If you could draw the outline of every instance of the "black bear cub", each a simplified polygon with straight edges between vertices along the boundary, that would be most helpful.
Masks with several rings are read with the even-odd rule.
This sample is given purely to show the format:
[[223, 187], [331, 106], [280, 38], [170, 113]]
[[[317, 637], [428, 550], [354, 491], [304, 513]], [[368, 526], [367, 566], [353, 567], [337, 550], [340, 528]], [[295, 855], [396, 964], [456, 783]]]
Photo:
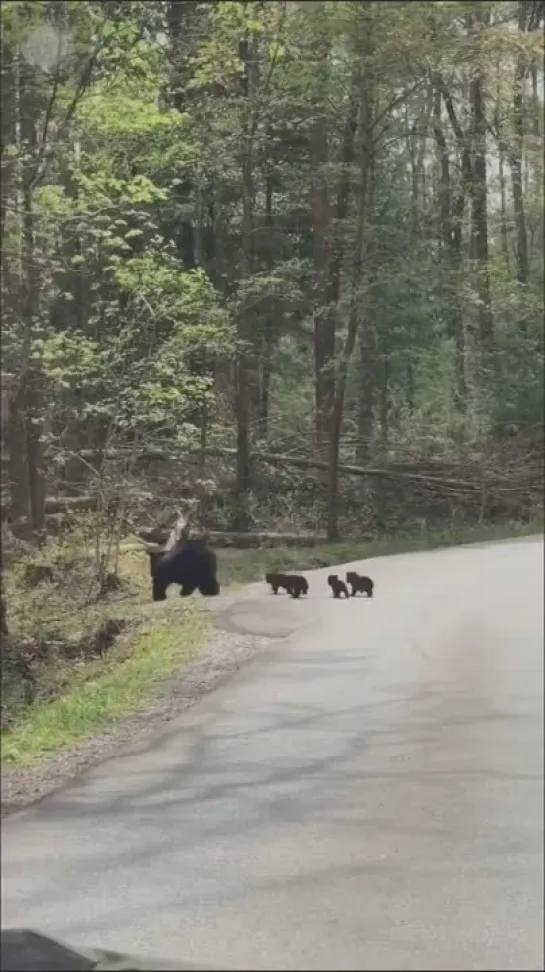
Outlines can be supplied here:
[[286, 578], [288, 586], [288, 591], [294, 599], [298, 599], [302, 594], [304, 595], [308, 594], [309, 586], [308, 581], [303, 576], [292, 574], [288, 574]]
[[366, 594], [366, 596], [372, 598], [374, 589], [374, 582], [370, 577], [360, 575], [354, 571], [350, 571], [346, 573], [346, 583], [351, 585], [352, 589], [351, 593], [353, 597], [360, 592]]
[[331, 588], [335, 598], [339, 598], [343, 593], [346, 598], [350, 597], [349, 596], [348, 590], [344, 581], [339, 579], [338, 575], [328, 575], [328, 584]]
[[287, 575], [279, 572], [270, 572], [265, 575], [266, 583], [270, 585], [274, 594], [277, 594], [279, 589], [283, 588], [288, 591]]
[[220, 586], [217, 580], [217, 559], [215, 553], [208, 548], [204, 539], [185, 540], [181, 546], [176, 546], [167, 551], [150, 552], [150, 570], [153, 586], [153, 601], [165, 601], [168, 587], [172, 584], [178, 584], [181, 588], [180, 593], [182, 597], [189, 596], [197, 588], [203, 596], [214, 596], [220, 594]]
[[271, 572], [266, 574], [265, 578], [267, 583], [271, 586], [273, 593], [276, 594], [280, 588], [284, 588], [292, 597], [297, 598], [302, 594], [307, 594], [309, 589], [308, 581], [302, 576], [277, 572]]

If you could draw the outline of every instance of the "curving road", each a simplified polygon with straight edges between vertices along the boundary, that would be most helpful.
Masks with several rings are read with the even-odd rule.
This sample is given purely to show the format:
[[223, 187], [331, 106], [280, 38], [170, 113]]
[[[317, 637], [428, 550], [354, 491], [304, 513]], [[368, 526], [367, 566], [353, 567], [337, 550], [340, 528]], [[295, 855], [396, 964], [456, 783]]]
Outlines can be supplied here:
[[376, 559], [364, 565], [376, 582], [375, 600], [334, 601], [328, 597], [324, 570], [310, 575], [311, 593], [306, 603], [264, 593], [235, 606], [227, 623], [277, 637], [253, 662], [175, 722], [158, 739], [106, 763], [55, 796], [3, 821], [2, 924], [31, 926], [78, 944], [170, 956], [229, 969], [543, 970], [543, 540], [533, 539]]

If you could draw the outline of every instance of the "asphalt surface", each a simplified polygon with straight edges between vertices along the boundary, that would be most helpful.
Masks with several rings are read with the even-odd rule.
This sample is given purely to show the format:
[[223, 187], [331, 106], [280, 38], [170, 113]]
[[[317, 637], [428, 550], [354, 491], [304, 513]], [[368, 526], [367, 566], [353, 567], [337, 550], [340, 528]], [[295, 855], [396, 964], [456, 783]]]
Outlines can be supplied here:
[[232, 608], [229, 624], [277, 636], [264, 651], [224, 685], [170, 725], [154, 742], [106, 763], [51, 798], [2, 822], [2, 925], [33, 927], [74, 944], [177, 957], [226, 969], [543, 970], [543, 540], [533, 539], [377, 559], [353, 566], [374, 577], [376, 598], [333, 601], [326, 586], [327, 569], [308, 575], [312, 589], [306, 602], [266, 593]]

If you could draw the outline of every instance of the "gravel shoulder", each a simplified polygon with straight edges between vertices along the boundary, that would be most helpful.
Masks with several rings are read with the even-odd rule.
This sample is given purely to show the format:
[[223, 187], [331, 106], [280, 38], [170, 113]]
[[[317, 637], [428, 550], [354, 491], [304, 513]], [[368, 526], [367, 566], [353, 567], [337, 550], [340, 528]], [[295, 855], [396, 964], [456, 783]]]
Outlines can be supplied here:
[[[195, 660], [182, 668], [174, 679], [164, 684], [159, 695], [148, 704], [119, 718], [107, 730], [79, 741], [71, 746], [28, 765], [3, 768], [0, 810], [3, 817], [42, 799], [74, 778], [132, 745], [145, 743], [161, 733], [165, 725], [204, 696], [217, 688], [269, 643], [270, 637], [238, 629], [235, 618], [237, 607], [253, 603], [262, 592], [262, 585], [254, 584], [236, 593], [225, 595], [212, 608], [209, 601], [204, 608], [212, 614], [214, 625], [213, 635]], [[288, 630], [279, 633], [271, 631], [273, 637], [288, 635]]]

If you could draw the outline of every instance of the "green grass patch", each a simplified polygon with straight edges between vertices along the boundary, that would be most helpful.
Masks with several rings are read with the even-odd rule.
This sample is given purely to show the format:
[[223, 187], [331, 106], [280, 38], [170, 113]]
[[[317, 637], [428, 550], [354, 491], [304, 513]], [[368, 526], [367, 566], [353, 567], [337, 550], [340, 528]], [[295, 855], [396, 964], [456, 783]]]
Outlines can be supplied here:
[[57, 750], [85, 737], [104, 729], [123, 713], [133, 711], [159, 692], [167, 677], [194, 658], [204, 642], [208, 629], [207, 621], [196, 608], [187, 606], [179, 622], [159, 621], [152, 627], [139, 633], [132, 642], [130, 653], [121, 661], [115, 651], [107, 661], [94, 662], [86, 666], [84, 672], [73, 674], [74, 683], [66, 693], [51, 702], [39, 704], [31, 709], [22, 723], [2, 738], [2, 762], [10, 764], [26, 764], [44, 754]]
[[543, 533], [543, 519], [529, 523], [514, 523], [498, 525], [479, 525], [447, 530], [432, 530], [404, 533], [366, 541], [346, 541], [309, 547], [293, 548], [262, 548], [255, 550], [231, 550], [219, 551], [218, 557], [220, 581], [224, 584], [239, 585], [263, 580], [266, 572], [270, 570], [312, 570], [363, 559], [402, 553], [429, 550], [466, 544], [488, 542]]

